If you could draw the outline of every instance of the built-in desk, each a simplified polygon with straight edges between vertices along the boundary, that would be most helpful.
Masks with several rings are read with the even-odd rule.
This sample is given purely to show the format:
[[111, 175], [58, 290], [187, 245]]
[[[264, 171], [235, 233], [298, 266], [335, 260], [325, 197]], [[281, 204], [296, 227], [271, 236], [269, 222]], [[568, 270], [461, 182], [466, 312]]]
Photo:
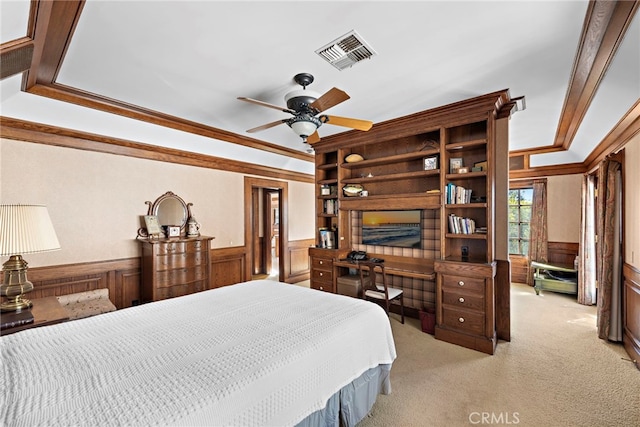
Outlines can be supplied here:
[[572, 294], [577, 294], [577, 271], [573, 265], [550, 264], [533, 261], [530, 266], [534, 271], [534, 288], [537, 295], [539, 295], [540, 290], [546, 290], [563, 293]]
[[[420, 260], [420, 263], [412, 263], [385, 259], [384, 265], [386, 274], [406, 277], [427, 280], [435, 280], [436, 276], [433, 267], [433, 260]], [[334, 272], [333, 277], [336, 278], [349, 273], [344, 269], [360, 269], [358, 262], [344, 259], [340, 260], [333, 260]]]

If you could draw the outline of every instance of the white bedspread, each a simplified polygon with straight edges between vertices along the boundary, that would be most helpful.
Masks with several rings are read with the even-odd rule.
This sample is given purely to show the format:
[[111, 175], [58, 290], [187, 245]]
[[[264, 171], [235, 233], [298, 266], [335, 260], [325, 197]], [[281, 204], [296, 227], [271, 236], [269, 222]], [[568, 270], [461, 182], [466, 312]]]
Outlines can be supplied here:
[[352, 298], [265, 280], [244, 283], [46, 327], [32, 329], [2, 337], [2, 394], [0, 401], [1, 421], [4, 426], [69, 425], [101, 426], [108, 425], [193, 425], [226, 426], [253, 425], [278, 426], [293, 425], [309, 414], [324, 407], [329, 397], [369, 368], [393, 362], [396, 356], [389, 320], [383, 310], [375, 304]]

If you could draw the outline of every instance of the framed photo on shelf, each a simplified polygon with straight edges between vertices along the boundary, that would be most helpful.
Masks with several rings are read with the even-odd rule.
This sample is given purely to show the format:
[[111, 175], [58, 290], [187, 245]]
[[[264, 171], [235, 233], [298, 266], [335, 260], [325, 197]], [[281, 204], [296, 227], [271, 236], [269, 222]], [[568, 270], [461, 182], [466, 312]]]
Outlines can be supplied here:
[[457, 173], [461, 174], [465, 173], [469, 173], [469, 168], [467, 167], [461, 167], [457, 169]]
[[487, 169], [487, 161], [485, 160], [486, 161], [478, 162], [474, 163], [474, 168], [480, 168], [480, 171], [486, 171]]
[[463, 159], [461, 158], [450, 158], [450, 169], [449, 173], [457, 173], [458, 169], [462, 168], [463, 166]]
[[424, 160], [424, 170], [434, 170], [438, 169], [438, 157], [436, 154], [435, 156], [425, 157]]
[[158, 217], [155, 215], [145, 215], [144, 218], [145, 224], [147, 231], [147, 235], [150, 236], [156, 236], [162, 233], [158, 220]]

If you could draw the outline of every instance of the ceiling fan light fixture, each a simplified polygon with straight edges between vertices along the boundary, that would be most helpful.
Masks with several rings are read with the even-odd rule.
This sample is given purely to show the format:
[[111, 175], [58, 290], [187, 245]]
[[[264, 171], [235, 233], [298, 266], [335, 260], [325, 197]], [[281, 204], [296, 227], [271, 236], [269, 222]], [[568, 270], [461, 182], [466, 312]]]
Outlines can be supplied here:
[[306, 138], [313, 134], [322, 123], [319, 119], [313, 116], [307, 115], [297, 115], [291, 119], [286, 122], [289, 127], [299, 136], [306, 142]]

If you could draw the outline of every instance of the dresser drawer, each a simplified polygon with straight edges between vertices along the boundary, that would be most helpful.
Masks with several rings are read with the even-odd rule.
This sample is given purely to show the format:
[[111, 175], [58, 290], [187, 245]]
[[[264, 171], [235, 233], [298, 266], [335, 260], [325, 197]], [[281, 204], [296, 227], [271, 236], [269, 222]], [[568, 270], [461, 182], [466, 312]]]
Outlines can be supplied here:
[[169, 287], [205, 279], [207, 275], [204, 266], [199, 267], [176, 269], [172, 270], [160, 271], [157, 273], [156, 280], [156, 287]]
[[333, 267], [333, 260], [324, 258], [312, 257], [312, 263], [311, 268], [313, 269], [326, 270], [331, 271]]
[[205, 280], [201, 280], [190, 283], [158, 288], [157, 287], [155, 300], [159, 300], [187, 295], [193, 293], [202, 291], [207, 290], [207, 285]]
[[448, 275], [443, 275], [442, 280], [443, 287], [444, 289], [448, 288], [452, 290], [464, 289], [468, 291], [482, 293], [484, 294], [485, 286], [485, 280], [482, 278], [474, 278], [462, 276]]
[[316, 282], [311, 282], [311, 283], [310, 287], [317, 290], [334, 293], [333, 289], [333, 285], [332, 282], [324, 282], [314, 281]]
[[207, 261], [203, 253], [199, 252], [195, 253], [181, 253], [162, 255], [157, 257], [157, 265], [156, 267], [158, 271], [192, 267], [200, 265]]
[[443, 325], [464, 332], [476, 335], [484, 335], [484, 326], [485, 318], [484, 313], [453, 309], [447, 307], [443, 309]]
[[461, 292], [457, 289], [452, 290], [444, 289], [442, 295], [443, 295], [442, 300], [443, 304], [450, 305], [456, 307], [477, 310], [484, 313], [485, 303], [484, 295]]
[[196, 240], [194, 241], [170, 242], [163, 243], [158, 246], [158, 255], [190, 253], [201, 251], [204, 246], [202, 241]]
[[333, 281], [333, 271], [331, 270], [325, 270], [314, 268], [311, 271], [311, 277], [312, 281], [318, 281], [332, 283]]

